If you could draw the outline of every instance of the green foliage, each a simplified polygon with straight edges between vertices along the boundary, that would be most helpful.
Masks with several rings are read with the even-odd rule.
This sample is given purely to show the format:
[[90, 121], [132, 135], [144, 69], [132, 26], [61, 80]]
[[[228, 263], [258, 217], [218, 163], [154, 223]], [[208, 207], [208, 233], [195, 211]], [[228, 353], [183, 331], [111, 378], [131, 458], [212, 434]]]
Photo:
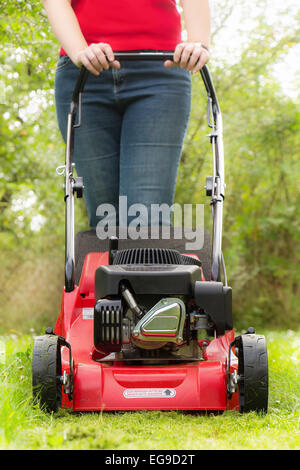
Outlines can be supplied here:
[[[299, 173], [299, 151], [300, 145], [298, 104], [280, 94], [277, 85], [271, 81], [259, 87], [247, 86], [247, 91], [239, 90], [243, 97], [244, 107], [239, 111], [233, 95], [229, 119], [225, 129], [229, 126], [227, 134], [234, 138], [227, 141], [227, 170], [228, 198], [226, 202], [225, 235], [225, 246], [229, 263], [229, 271], [235, 287], [236, 311], [246, 321], [254, 321], [256, 325], [266, 324], [276, 326], [299, 326], [299, 308], [296, 303], [296, 299], [299, 294], [299, 262], [300, 202], [297, 181]], [[243, 302], [239, 301], [239, 296], [243, 297]], [[237, 158], [231, 158], [235, 154]]]
[[[229, 280], [233, 288], [235, 325], [245, 328], [252, 323], [259, 327], [270, 324], [274, 327], [299, 327], [300, 307], [299, 303], [300, 249], [299, 241], [300, 225], [300, 197], [298, 184], [300, 168], [300, 127], [299, 96], [295, 101], [284, 94], [272, 74], [272, 68], [300, 39], [299, 13], [295, 29], [285, 27], [279, 35], [273, 25], [264, 24], [264, 17], [259, 17], [247, 45], [242, 52], [240, 60], [228, 67], [227, 56], [209, 64], [219, 99], [224, 121], [224, 139], [226, 166], [225, 171], [226, 188], [224, 230], [224, 239], [223, 243]], [[177, 202], [204, 202], [203, 189], [206, 174], [211, 174], [211, 163], [208, 159], [208, 143], [203, 141], [208, 128], [204, 114], [203, 84], [200, 77], [194, 79], [194, 105], [189, 133], [186, 140], [176, 193]], [[207, 226], [210, 219], [210, 210], [208, 206], [206, 221]]]
[[27, 246], [32, 234], [31, 226], [32, 220], [37, 222], [50, 213], [52, 217], [61, 217], [57, 209], [58, 201], [58, 192], [53, 183], [55, 166], [61, 159], [62, 155], [57, 143], [59, 138], [55, 121], [53, 86], [55, 59], [57, 48], [49, 31], [47, 19], [42, 11], [40, 2], [17, 1], [1, 2], [0, 31], [2, 42], [0, 61], [1, 72], [0, 85], [1, 94], [0, 99], [0, 169], [1, 173], [0, 186], [0, 216], [1, 242], [7, 244], [13, 251], [17, 241]]
[[[267, 22], [264, 8], [271, 5], [270, 0], [252, 3], [259, 8], [250, 31], [240, 33], [241, 53], [231, 57], [230, 49], [214, 47], [209, 67], [212, 74], [223, 114], [226, 164], [226, 189], [224, 231], [224, 248], [229, 280], [233, 287], [235, 322], [238, 327], [271, 325], [275, 327], [299, 327], [299, 232], [300, 226], [298, 177], [299, 173], [300, 123], [299, 98], [292, 99], [285, 95], [272, 75], [272, 67], [300, 42], [299, 25], [299, 12], [283, 11], [281, 16]], [[2, 257], [0, 272], [0, 330], [4, 331], [23, 324], [24, 329], [53, 322], [59, 308], [63, 266], [64, 206], [61, 187], [63, 181], [55, 173], [55, 168], [64, 162], [64, 148], [56, 123], [53, 88], [56, 62], [59, 46], [52, 33], [40, 0], [2, 0], [0, 14], [0, 160], [0, 246]], [[200, 76], [193, 78], [193, 107], [190, 125], [183, 152], [176, 193], [176, 203], [207, 203], [206, 226], [210, 224], [209, 202], [204, 196], [205, 176], [211, 173], [210, 144], [205, 136], [208, 132], [205, 112], [206, 106], [204, 88]], [[214, 45], [237, 7], [235, 0], [217, 0], [215, 12]], [[87, 221], [83, 202], [76, 201], [78, 229], [86, 228]], [[247, 15], [248, 2], [241, 0], [238, 5]]]
[[10, 0], [1, 2], [0, 17], [0, 33], [1, 41], [0, 64], [0, 248], [2, 255], [0, 274], [0, 295], [1, 301], [0, 330], [4, 331], [22, 323], [25, 329], [35, 326], [37, 322], [51, 324], [59, 307], [61, 287], [63, 282], [64, 209], [62, 185], [64, 180], [55, 173], [56, 167], [64, 162], [64, 148], [56, 121], [54, 102], [54, 85], [55, 65], [58, 57], [59, 47], [51, 32], [41, 1]]

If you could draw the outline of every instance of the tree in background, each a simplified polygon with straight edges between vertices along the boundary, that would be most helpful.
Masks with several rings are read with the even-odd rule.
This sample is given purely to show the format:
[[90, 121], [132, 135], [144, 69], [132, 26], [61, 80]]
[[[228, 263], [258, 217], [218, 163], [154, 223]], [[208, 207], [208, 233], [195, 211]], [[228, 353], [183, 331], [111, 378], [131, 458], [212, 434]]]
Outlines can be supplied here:
[[[251, 322], [257, 326], [297, 327], [300, 312], [297, 297], [299, 293], [299, 189], [297, 183], [299, 172], [299, 128], [300, 124], [299, 97], [291, 98], [284, 93], [273, 74], [274, 65], [280, 63], [288, 52], [300, 44], [299, 12], [295, 9], [270, 18], [264, 11], [273, 3], [269, 0], [252, 2], [250, 10], [247, 1], [216, 0], [213, 5], [214, 29], [212, 56], [209, 66], [220, 102], [224, 123], [224, 138], [226, 162], [226, 190], [224, 232], [224, 249], [230, 283], [233, 287], [235, 320], [237, 327], [246, 328]], [[61, 187], [63, 182], [55, 173], [55, 168], [64, 162], [64, 148], [56, 125], [53, 89], [55, 66], [59, 48], [49, 28], [47, 19], [39, 2], [31, 0], [2, 0], [0, 15], [1, 50], [0, 55], [0, 176], [0, 246], [2, 257], [0, 272], [0, 331], [8, 327], [25, 328], [34, 325], [38, 327], [53, 322], [58, 312], [63, 275], [64, 207]], [[200, 77], [193, 77], [193, 111], [181, 163], [176, 193], [176, 203], [207, 203], [207, 227], [210, 219], [209, 202], [204, 196], [205, 175], [211, 173], [210, 146], [207, 135], [205, 92]], [[230, 31], [232, 20], [239, 7], [244, 15], [241, 27], [247, 26], [247, 31]], [[76, 201], [78, 230], [87, 226], [84, 204]]]

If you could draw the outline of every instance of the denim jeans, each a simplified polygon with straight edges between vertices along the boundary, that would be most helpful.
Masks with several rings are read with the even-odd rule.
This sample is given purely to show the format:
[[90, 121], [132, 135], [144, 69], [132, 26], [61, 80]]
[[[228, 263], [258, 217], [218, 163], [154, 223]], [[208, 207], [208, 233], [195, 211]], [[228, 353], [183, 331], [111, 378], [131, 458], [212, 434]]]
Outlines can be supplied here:
[[[85, 202], [87, 207], [90, 226], [95, 227], [104, 214], [97, 215], [97, 206], [110, 203], [116, 210], [118, 226], [119, 196], [127, 196], [127, 207], [137, 203], [144, 205], [150, 213], [151, 204], [164, 204], [172, 205], [174, 196], [178, 167], [190, 113], [191, 91], [191, 80], [189, 72], [178, 67], [165, 68], [162, 61], [125, 61], [121, 61], [121, 68], [105, 70], [98, 76], [89, 75], [82, 98], [82, 125], [75, 130], [73, 159], [77, 174], [83, 177]], [[79, 71], [67, 56], [61, 56], [58, 62], [55, 81], [55, 93], [58, 122], [61, 133], [65, 141], [67, 130], [67, 117], [74, 87]], [[144, 223], [150, 225], [150, 216]]]

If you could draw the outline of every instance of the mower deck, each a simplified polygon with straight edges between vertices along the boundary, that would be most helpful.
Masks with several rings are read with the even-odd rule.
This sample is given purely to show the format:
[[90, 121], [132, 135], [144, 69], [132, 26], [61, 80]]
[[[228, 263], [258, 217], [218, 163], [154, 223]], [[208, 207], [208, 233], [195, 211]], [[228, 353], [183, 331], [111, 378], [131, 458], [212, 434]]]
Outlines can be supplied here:
[[[226, 368], [229, 346], [234, 338], [234, 330], [227, 331], [225, 335], [211, 341], [206, 348], [204, 360], [185, 362], [178, 362], [174, 364], [129, 365], [126, 361], [112, 361], [111, 356], [106, 358], [111, 362], [105, 363], [105, 357], [100, 357], [93, 343], [93, 310], [95, 302], [94, 293], [94, 285], [95, 271], [99, 265], [108, 265], [108, 252], [104, 253], [91, 253], [86, 256], [79, 285], [70, 293], [64, 292], [61, 312], [56, 325], [55, 333], [66, 338], [66, 341], [72, 345], [73, 369], [74, 376], [73, 399], [69, 400], [68, 396], [63, 393], [63, 406], [77, 411], [100, 410], [140, 410], [144, 409], [153, 410], [224, 410], [238, 407], [238, 399], [235, 393], [229, 401], [226, 388], [227, 378]], [[62, 372], [70, 373], [69, 360], [69, 350], [63, 346], [62, 351]], [[232, 353], [231, 364], [231, 372], [237, 368], [237, 359]]]

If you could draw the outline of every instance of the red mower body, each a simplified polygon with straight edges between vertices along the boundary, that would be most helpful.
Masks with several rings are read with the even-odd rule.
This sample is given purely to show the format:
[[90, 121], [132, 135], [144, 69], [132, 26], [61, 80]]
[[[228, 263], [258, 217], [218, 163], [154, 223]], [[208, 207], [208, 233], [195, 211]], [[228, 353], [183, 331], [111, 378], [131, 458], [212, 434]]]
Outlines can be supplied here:
[[[86, 256], [79, 284], [71, 293], [63, 292], [61, 311], [56, 324], [55, 333], [65, 338], [72, 348], [73, 368], [73, 396], [71, 401], [63, 392], [63, 407], [79, 411], [106, 410], [222, 410], [239, 408], [237, 392], [228, 400], [227, 385], [227, 361], [230, 344], [234, 339], [234, 330], [226, 331], [225, 335], [217, 337], [210, 342], [205, 349], [204, 360], [197, 362], [190, 362], [171, 365], [129, 365], [124, 362], [103, 363], [98, 361], [101, 357], [94, 346], [93, 337], [93, 318], [95, 301], [94, 282], [96, 269], [101, 265], [108, 265], [108, 252], [102, 253], [90, 253]], [[69, 352], [67, 348], [62, 347], [62, 372], [70, 373]], [[237, 370], [238, 361], [235, 355], [231, 351], [230, 372]]]

